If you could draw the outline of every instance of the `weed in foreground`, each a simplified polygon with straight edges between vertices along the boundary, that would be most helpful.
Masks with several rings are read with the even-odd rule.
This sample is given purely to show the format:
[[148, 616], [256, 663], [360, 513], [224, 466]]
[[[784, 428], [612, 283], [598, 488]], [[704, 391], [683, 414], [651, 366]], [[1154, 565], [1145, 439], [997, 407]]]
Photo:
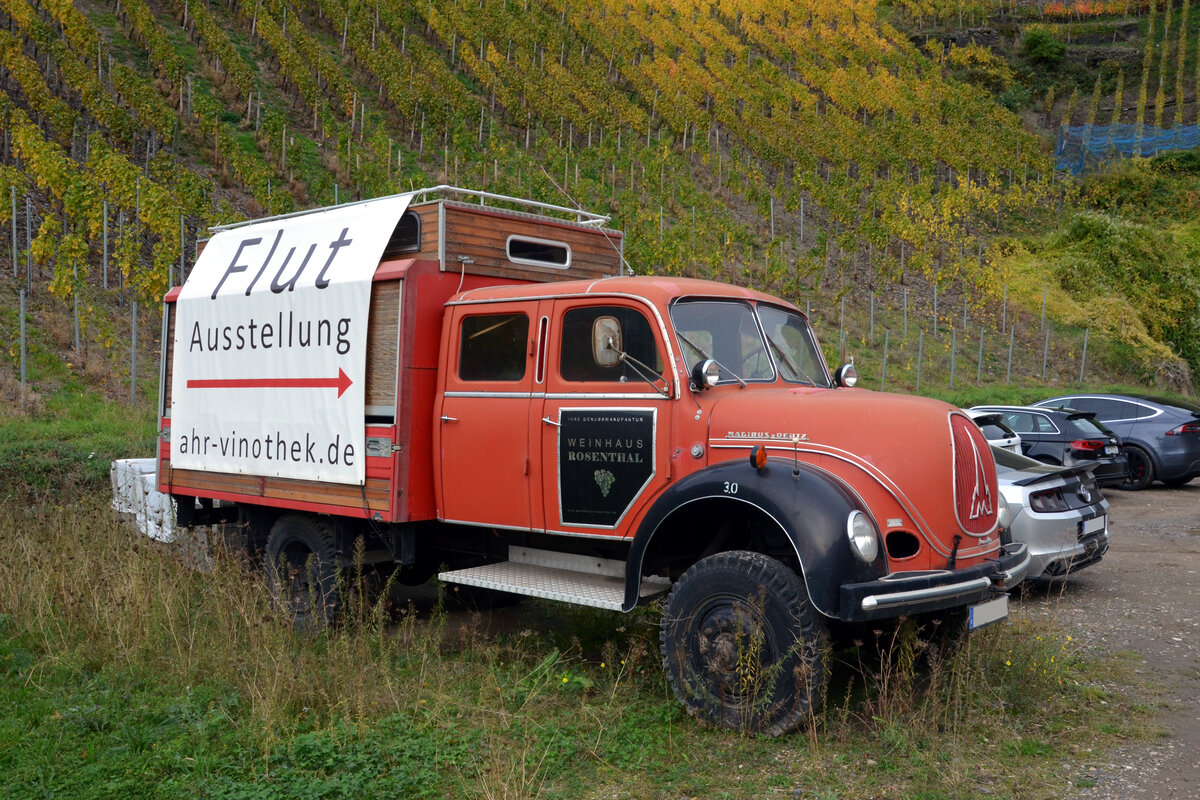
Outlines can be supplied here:
[[1018, 604], [1009, 622], [972, 634], [956, 653], [933, 657], [899, 633], [892, 658], [834, 681], [825, 713], [802, 735], [769, 740], [700, 728], [683, 716], [657, 664], [654, 614], [623, 616], [528, 602], [517, 614], [468, 613], [372, 586], [370, 573], [349, 571], [341, 626], [300, 636], [274, 611], [263, 578], [238, 555], [218, 551], [209, 559], [180, 560], [178, 551], [148, 541], [111, 516], [99, 500], [76, 498], [27, 509], [0, 504], [0, 702], [14, 711], [0, 721], [0, 767], [0, 794], [17, 785], [88, 798], [103, 774], [137, 775], [161, 797], [197, 794], [244, 796], [269, 786], [284, 793], [370, 798], [376, 786], [397, 796], [542, 798], [611, 796], [756, 796], [767, 791], [803, 790], [807, 796], [973, 796], [981, 786], [999, 796], [1038, 797], [1029, 786], [1060, 786], [1062, 759], [1071, 747], [1097, 747], [1116, 736], [1137, 736], [1139, 714], [1096, 677], [1098, 669], [1070, 634], [1022, 617]]

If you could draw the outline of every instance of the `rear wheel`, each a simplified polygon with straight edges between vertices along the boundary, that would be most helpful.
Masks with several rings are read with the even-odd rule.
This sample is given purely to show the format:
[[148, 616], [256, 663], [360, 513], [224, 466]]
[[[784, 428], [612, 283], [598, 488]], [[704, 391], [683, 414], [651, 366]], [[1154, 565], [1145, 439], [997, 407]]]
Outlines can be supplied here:
[[750, 551], [730, 551], [709, 556], [693, 565], [676, 582], [667, 599], [660, 637], [664, 667], [675, 695], [693, 717], [717, 727], [777, 736], [793, 730], [820, 712], [826, 691], [828, 635], [820, 616], [811, 605], [802, 579], [778, 560]]
[[1128, 445], [1124, 448], [1128, 461], [1128, 472], [1125, 480], [1119, 487], [1128, 490], [1142, 490], [1148, 487], [1154, 480], [1154, 467], [1149, 455], [1146, 451], [1136, 445]]
[[311, 630], [323, 627], [336, 618], [340, 604], [339, 580], [340, 564], [333, 527], [327, 520], [307, 515], [287, 515], [277, 520], [271, 529], [264, 553], [268, 582], [273, 596], [281, 607], [292, 615], [295, 626], [299, 629]]

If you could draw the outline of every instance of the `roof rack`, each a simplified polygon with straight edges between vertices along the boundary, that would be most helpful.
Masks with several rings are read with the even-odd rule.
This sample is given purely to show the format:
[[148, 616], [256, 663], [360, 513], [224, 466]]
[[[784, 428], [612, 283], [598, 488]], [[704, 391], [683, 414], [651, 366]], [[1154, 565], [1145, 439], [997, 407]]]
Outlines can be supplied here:
[[453, 196], [477, 198], [479, 205], [487, 205], [487, 201], [510, 203], [544, 212], [548, 211], [573, 216], [577, 224], [601, 227], [610, 220], [610, 216], [586, 211], [580, 208], [573, 208], [478, 190], [462, 188], [443, 184], [403, 193], [340, 204], [336, 206], [321, 207], [210, 227], [209, 230], [214, 233], [238, 228], [249, 224], [288, 219], [324, 211], [330, 208], [345, 208], [386, 199], [408, 197], [412, 201], [419, 201], [428, 199], [432, 196], [448, 199]]

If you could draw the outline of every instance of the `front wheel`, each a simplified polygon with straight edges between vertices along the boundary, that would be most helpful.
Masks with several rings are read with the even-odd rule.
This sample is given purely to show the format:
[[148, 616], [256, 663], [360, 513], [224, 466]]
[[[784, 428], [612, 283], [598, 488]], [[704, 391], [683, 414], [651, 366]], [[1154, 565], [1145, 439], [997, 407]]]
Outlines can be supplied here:
[[1146, 451], [1139, 447], [1131, 445], [1124, 448], [1128, 461], [1128, 472], [1125, 480], [1119, 488], [1136, 491], [1146, 489], [1154, 481], [1154, 467], [1149, 455]]
[[692, 716], [711, 726], [776, 736], [792, 731], [821, 711], [826, 691], [828, 634], [822, 620], [810, 602], [802, 578], [778, 560], [750, 551], [732, 551], [715, 554], [696, 563], [678, 579], [667, 598], [660, 637], [665, 672], [677, 698]]

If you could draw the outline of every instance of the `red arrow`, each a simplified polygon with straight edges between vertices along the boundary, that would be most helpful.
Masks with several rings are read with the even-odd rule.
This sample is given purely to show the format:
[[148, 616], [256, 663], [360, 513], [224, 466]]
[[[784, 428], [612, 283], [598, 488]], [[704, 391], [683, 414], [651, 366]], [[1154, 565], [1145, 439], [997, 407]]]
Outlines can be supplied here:
[[338, 388], [338, 399], [353, 382], [340, 367], [337, 378], [260, 378], [238, 379], [189, 379], [186, 383], [186, 388]]

